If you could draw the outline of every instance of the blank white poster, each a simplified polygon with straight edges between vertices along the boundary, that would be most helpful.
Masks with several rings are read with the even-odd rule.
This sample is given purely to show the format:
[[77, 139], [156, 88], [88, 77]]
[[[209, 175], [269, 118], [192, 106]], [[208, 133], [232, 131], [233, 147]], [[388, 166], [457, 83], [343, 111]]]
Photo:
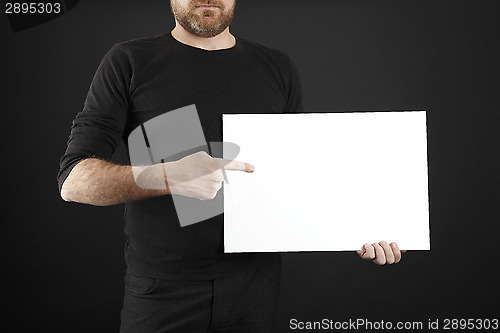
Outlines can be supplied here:
[[224, 185], [224, 232], [225, 252], [343, 251], [360, 249], [364, 243], [372, 243], [384, 240], [397, 243], [402, 250], [430, 250], [428, 195], [426, 113], [422, 111], [399, 112], [268, 114], [223, 114], [223, 141], [238, 144], [241, 150], [237, 160], [255, 165], [255, 172], [226, 171], [228, 183]]

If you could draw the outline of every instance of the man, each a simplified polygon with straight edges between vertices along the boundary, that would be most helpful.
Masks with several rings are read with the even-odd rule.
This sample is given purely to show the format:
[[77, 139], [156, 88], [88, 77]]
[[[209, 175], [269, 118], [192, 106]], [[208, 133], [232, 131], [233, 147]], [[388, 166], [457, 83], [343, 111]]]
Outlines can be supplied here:
[[[125, 233], [127, 237], [125, 256], [127, 266], [125, 295], [121, 318], [121, 332], [264, 332], [270, 330], [279, 292], [281, 259], [278, 253], [223, 254], [223, 219], [222, 214], [181, 229], [170, 193], [209, 201], [216, 195], [224, 179], [221, 169], [253, 172], [253, 166], [239, 161], [225, 161], [199, 152], [176, 161], [145, 166], [117, 165], [108, 161], [121, 139], [126, 140], [131, 131], [150, 119], [183, 106], [195, 104], [207, 141], [222, 141], [221, 113], [282, 113], [303, 111], [301, 89], [297, 72], [289, 57], [281, 52], [235, 37], [228, 31], [234, 12], [235, 0], [171, 0], [171, 8], [177, 24], [171, 33], [116, 44], [105, 56], [95, 75], [83, 109], [74, 121], [66, 153], [62, 158], [58, 179], [61, 195], [64, 200], [97, 205], [110, 205], [125, 203]], [[371, 245], [365, 244], [359, 255], [378, 264], [399, 262], [402, 253], [394, 243], [379, 242]], [[150, 186], [138, 186], [133, 176], [139, 172]]]

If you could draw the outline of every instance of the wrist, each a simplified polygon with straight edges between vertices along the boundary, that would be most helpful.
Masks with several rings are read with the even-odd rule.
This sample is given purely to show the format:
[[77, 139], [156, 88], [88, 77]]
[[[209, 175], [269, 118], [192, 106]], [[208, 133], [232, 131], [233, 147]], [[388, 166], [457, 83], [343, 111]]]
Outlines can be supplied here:
[[165, 163], [158, 163], [158, 164], [143, 166], [132, 166], [132, 170], [135, 182], [137, 186], [143, 189], [150, 190], [160, 190], [166, 194], [170, 194], [170, 192], [166, 176], [166, 172]]

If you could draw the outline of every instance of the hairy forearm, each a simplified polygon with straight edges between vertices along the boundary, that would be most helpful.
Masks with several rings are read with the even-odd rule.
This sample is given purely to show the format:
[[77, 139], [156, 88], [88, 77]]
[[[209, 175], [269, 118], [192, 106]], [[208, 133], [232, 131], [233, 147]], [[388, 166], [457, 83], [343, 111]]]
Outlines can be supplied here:
[[[111, 205], [163, 195], [170, 194], [167, 183], [163, 177], [163, 173], [160, 165], [140, 167], [135, 167], [124, 165], [118, 165], [114, 163], [92, 158], [81, 160], [72, 170], [66, 179], [61, 190], [61, 197], [66, 201], [76, 202], [99, 206], [104, 206]], [[138, 185], [134, 176], [133, 167], [136, 174], [145, 175], [141, 180], [142, 186]]]

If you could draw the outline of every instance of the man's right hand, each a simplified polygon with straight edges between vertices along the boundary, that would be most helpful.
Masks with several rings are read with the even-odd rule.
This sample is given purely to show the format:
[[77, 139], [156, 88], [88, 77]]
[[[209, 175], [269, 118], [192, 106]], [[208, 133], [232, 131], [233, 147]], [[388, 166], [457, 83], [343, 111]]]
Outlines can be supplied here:
[[234, 160], [228, 160], [217, 158], [213, 158], [204, 151], [201, 151], [185, 157], [177, 161], [164, 163], [162, 164], [171, 194], [175, 194], [195, 198], [202, 200], [209, 200], [214, 199], [224, 180], [224, 170], [229, 170], [244, 171], [250, 173], [254, 172], [254, 167], [249, 164]]

